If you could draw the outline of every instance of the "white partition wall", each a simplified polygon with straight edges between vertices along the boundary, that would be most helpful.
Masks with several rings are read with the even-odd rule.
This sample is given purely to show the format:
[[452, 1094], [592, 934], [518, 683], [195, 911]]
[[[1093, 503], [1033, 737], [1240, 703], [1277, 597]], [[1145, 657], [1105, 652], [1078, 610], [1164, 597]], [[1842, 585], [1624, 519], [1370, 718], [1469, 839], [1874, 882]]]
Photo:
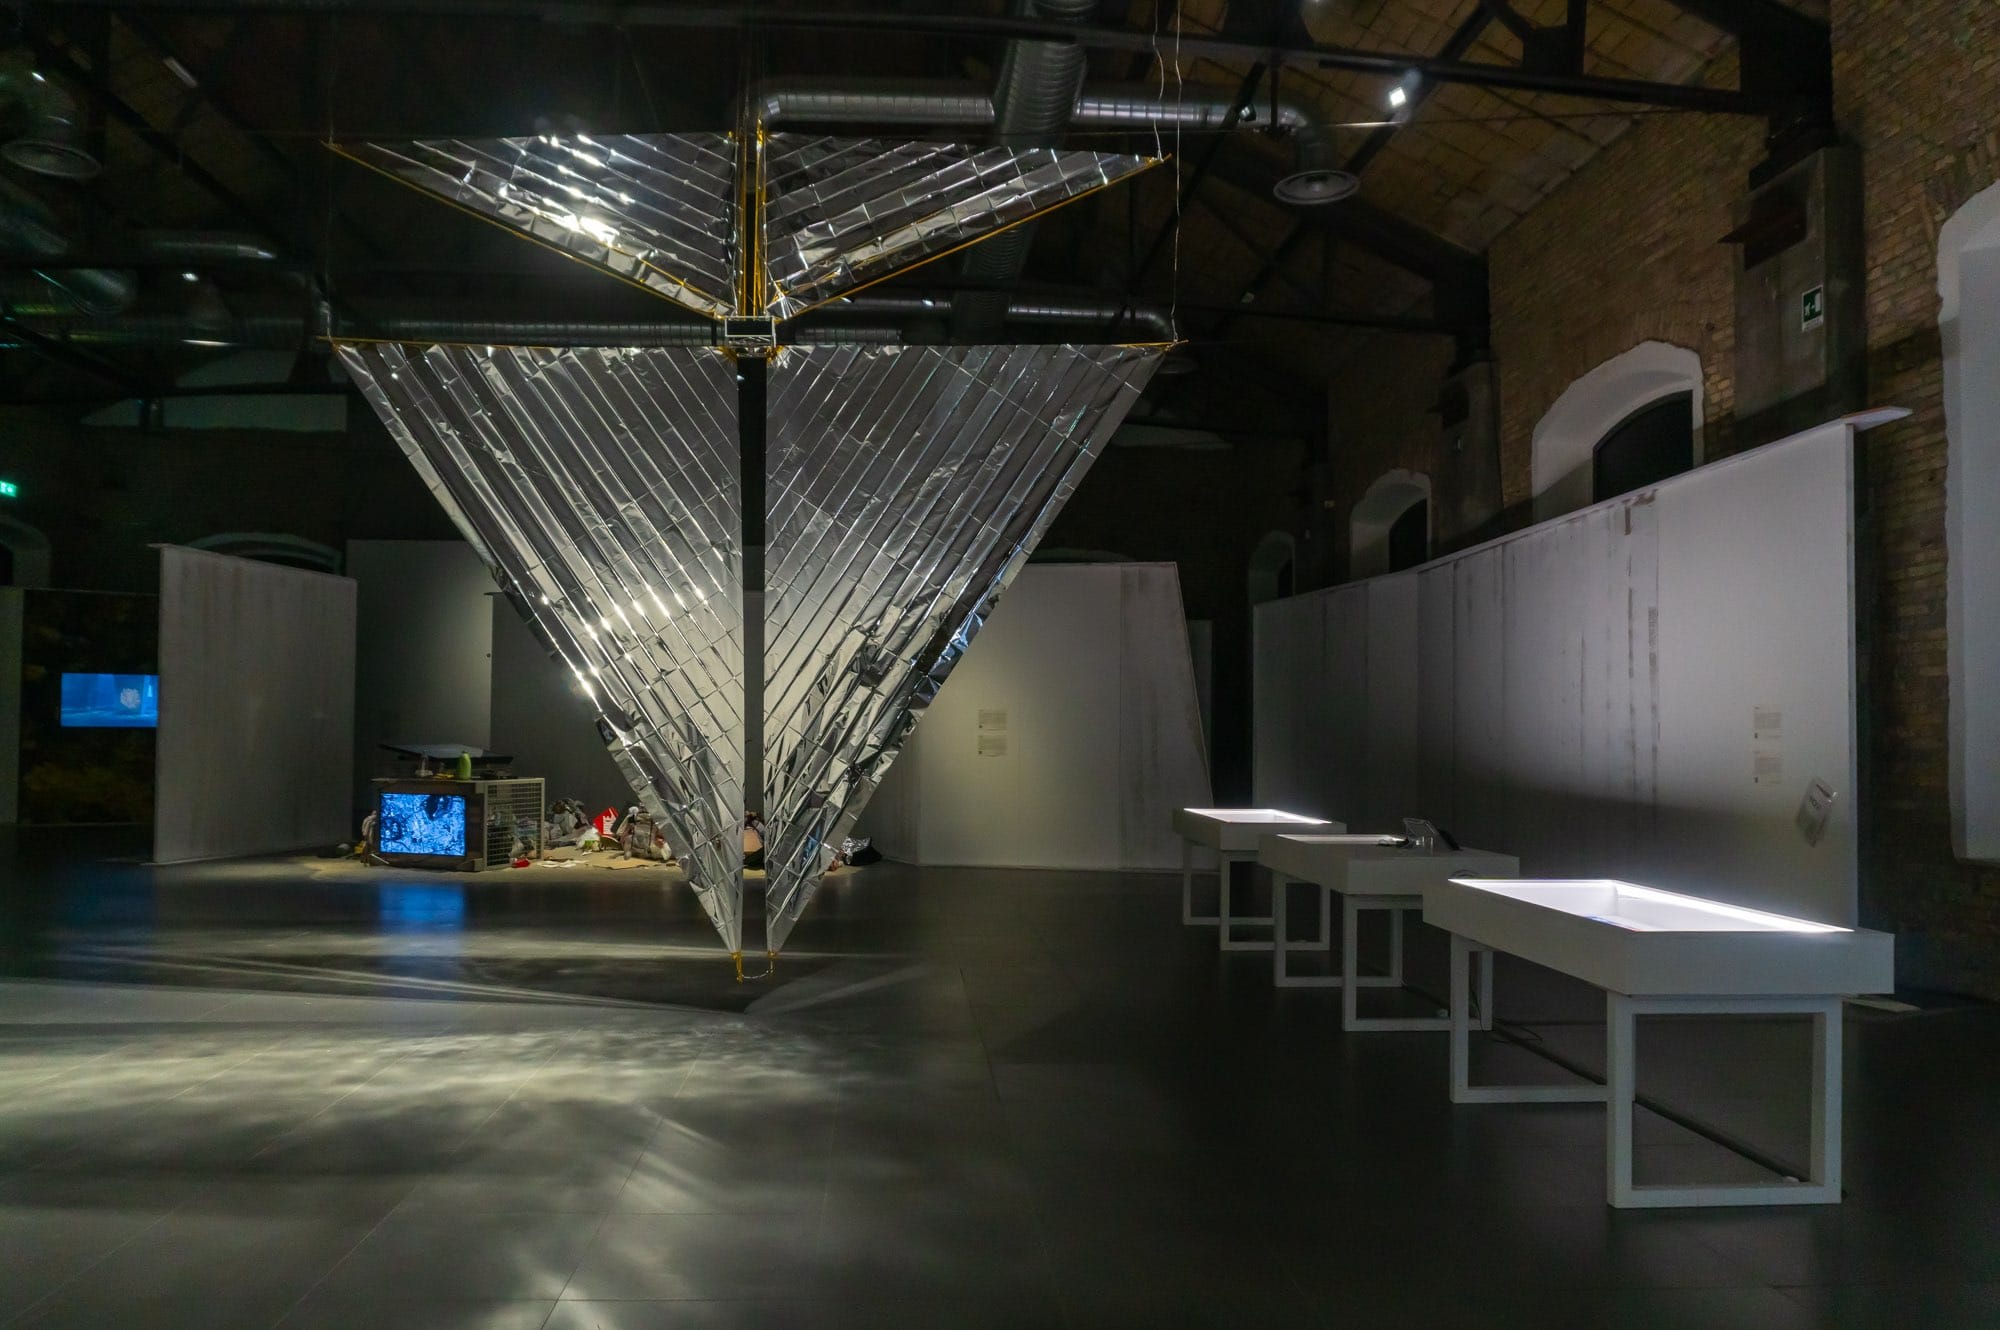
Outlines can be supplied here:
[[18, 587], [0, 588], [0, 826], [17, 823], [20, 738], [24, 592]]
[[348, 579], [166, 545], [162, 548], [159, 649], [160, 705], [157, 754], [154, 860], [165, 863], [329, 845], [355, 834], [349, 815], [354, 696], [355, 584]]
[[1176, 568], [1169, 564], [1034, 565], [1024, 569], [951, 677], [871, 802], [858, 829], [889, 857], [920, 864], [1105, 869], [1172, 869], [1179, 865], [1179, 844], [1170, 827], [1173, 809], [1206, 804], [1209, 791], [1194, 676]]
[[475, 550], [465, 541], [350, 541], [346, 553], [346, 571], [357, 587], [355, 754], [356, 797], [366, 794], [371, 774], [390, 774], [395, 760], [381, 750], [381, 744], [456, 743], [490, 749], [493, 678], [493, 578]]
[[516, 610], [501, 596], [481, 595], [482, 606], [488, 614], [492, 653], [490, 733], [494, 750], [513, 757], [512, 769], [520, 776], [544, 778], [548, 800], [578, 799], [593, 815], [607, 806], [625, 808], [632, 802], [631, 790], [595, 728], [593, 707], [576, 686], [571, 673], [559, 667]]
[[[1360, 829], [1394, 826], [1403, 815], [1430, 816], [1468, 843], [1516, 854], [1535, 875], [1623, 876], [1833, 923], [1853, 923], [1855, 897], [1852, 427], [1840, 421], [1408, 572], [1258, 606], [1255, 625], [1255, 800], [1310, 808]], [[1797, 818], [1808, 789], [1832, 791], [1831, 811], [1815, 836]]]

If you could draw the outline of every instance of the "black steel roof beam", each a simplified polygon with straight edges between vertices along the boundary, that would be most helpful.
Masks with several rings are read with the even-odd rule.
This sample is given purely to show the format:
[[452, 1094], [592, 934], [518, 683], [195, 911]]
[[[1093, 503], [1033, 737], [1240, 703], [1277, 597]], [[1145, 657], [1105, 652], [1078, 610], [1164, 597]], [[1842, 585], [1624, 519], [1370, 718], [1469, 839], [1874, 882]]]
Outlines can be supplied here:
[[[218, 203], [265, 234], [277, 238], [284, 236], [265, 216], [207, 170], [183, 154], [170, 135], [163, 133], [127, 102], [106, 89], [101, 103], [109, 116], [120, 123], [163, 162], [176, 168]], [[38, 58], [78, 83], [87, 83], [92, 76], [67, 51], [40, 34], [28, 33], [26, 39]]]
[[1669, 0], [1677, 8], [1737, 39], [1740, 61], [1739, 84], [1744, 95], [1766, 108], [1771, 127], [1767, 145], [1775, 156], [1788, 143], [1830, 137], [1834, 123], [1831, 37], [1829, 25], [1774, 0]]
[[50, 360], [84, 372], [128, 392], [143, 395], [151, 391], [145, 381], [118, 367], [64, 341], [35, 330], [7, 311], [0, 313], [0, 327], [6, 328], [6, 335], [18, 338], [22, 344]]
[[[1208, 144], [1192, 175], [1181, 185], [1174, 210], [1156, 232], [1138, 268], [1126, 278], [1127, 304], [1111, 328], [1114, 335], [1129, 309], [1130, 295], [1144, 283], [1171, 239], [1176, 237], [1186, 211], [1193, 206], [1227, 139], [1249, 109], [1267, 68], [1265, 60], [1255, 60], [1241, 82], [1218, 135]], [[1288, 0], [1237, 0], [1229, 6], [1221, 28], [1225, 37], [1239, 38], [1252, 33], [1268, 42], [1307, 37], [1301, 14]], [[1276, 77], [1272, 78], [1272, 98], [1276, 100]]]
[[[1420, 107], [1433, 94], [1437, 85], [1421, 81], [1410, 93], [1410, 100], [1393, 122], [1374, 129], [1348, 158], [1344, 169], [1358, 177], [1388, 145], [1398, 131], [1411, 121]], [[1438, 59], [1459, 60], [1469, 53], [1491, 21], [1492, 14], [1482, 6], [1465, 19], [1440, 48]]]
[[[261, 10], [319, 13], [423, 14], [432, 17], [498, 17], [556, 22], [739, 30], [744, 28], [917, 33], [1072, 43], [1089, 48], [1148, 54], [1156, 48], [1153, 32], [1012, 16], [886, 9], [878, 12], [794, 9], [765, 4], [722, 6], [611, 3], [606, 0], [348, 0], [78, 0], [127, 8], [241, 12]], [[1273, 67], [1333, 69], [1394, 79], [1413, 73], [1425, 81], [1511, 88], [1562, 96], [1726, 114], [1765, 115], [1774, 108], [1749, 91], [1525, 70], [1517, 67], [1296, 41], [1271, 43], [1182, 35], [1173, 44], [1181, 57], [1245, 64], [1263, 61]]]
[[1179, 302], [1175, 308], [1187, 312], [1224, 315], [1223, 326], [1238, 319], [1257, 319], [1298, 322], [1329, 326], [1425, 335], [1457, 336], [1461, 330], [1434, 317], [1379, 314], [1362, 311], [1269, 308], [1257, 305], [1241, 305]]
[[[212, 70], [198, 70], [181, 60], [177, 52], [149, 21], [133, 13], [119, 13], [118, 18], [129, 31], [163, 60], [170, 60], [189, 70], [198, 83], [190, 94], [232, 129], [251, 143], [265, 159], [284, 172], [295, 188], [306, 188], [305, 172], [296, 159], [279, 149], [212, 89]], [[336, 207], [332, 212], [333, 220], [357, 239], [368, 252], [377, 258], [389, 258], [390, 250], [358, 223], [351, 215]]]
[[1245, 287], [1243, 295], [1251, 304], [1238, 303], [1233, 306], [1216, 306], [1213, 310], [1221, 315], [1211, 334], [1218, 337], [1227, 329], [1237, 315], [1253, 313], [1254, 301], [1261, 296], [1263, 287], [1284, 270], [1313, 231], [1300, 220], [1294, 217], [1284, 238], [1266, 254], [1257, 272]]
[[[1300, 222], [1327, 230], [1405, 270], [1436, 283], [1447, 283], [1478, 273], [1483, 284], [1484, 262], [1478, 255], [1358, 197], [1332, 204], [1296, 209]], [[1261, 155], [1234, 151], [1219, 160], [1215, 177], [1261, 201], [1270, 199], [1272, 188], [1285, 170], [1281, 164]]]
[[[1198, 201], [1202, 209], [1228, 230], [1235, 238], [1254, 253], [1265, 250], [1266, 246], [1248, 233], [1229, 209], [1220, 206], [1210, 199], [1204, 198]], [[1259, 280], [1248, 289], [1255, 290], [1265, 280], [1278, 279], [1302, 296], [1310, 297], [1316, 294], [1310, 283], [1291, 276], [1280, 269], [1260, 272]]]

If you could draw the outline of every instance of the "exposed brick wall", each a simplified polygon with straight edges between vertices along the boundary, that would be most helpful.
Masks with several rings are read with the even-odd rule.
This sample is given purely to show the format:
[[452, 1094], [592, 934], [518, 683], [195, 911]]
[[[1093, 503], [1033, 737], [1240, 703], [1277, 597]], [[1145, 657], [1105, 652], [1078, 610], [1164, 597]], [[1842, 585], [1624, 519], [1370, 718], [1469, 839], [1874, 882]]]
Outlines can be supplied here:
[[[1573, 380], [1612, 357], [1650, 339], [1693, 349], [1704, 366], [1705, 457], [1733, 452], [1733, 252], [1719, 240], [1734, 227], [1733, 209], [1762, 150], [1763, 123], [1749, 118], [1665, 114], [1644, 118], [1494, 242], [1489, 252], [1493, 349], [1500, 407], [1501, 504], [1524, 507], [1531, 498], [1531, 437], [1535, 424]], [[1401, 340], [1380, 342], [1342, 360], [1333, 370], [1334, 429], [1363, 447], [1352, 468], [1371, 477], [1399, 465], [1436, 474], [1442, 468], [1435, 433], [1393, 416], [1413, 393], [1435, 400], [1435, 378], [1427, 351]], [[1733, 59], [1724, 59], [1711, 73], [1718, 83], [1735, 80]], [[1412, 377], [1429, 379], [1432, 388], [1399, 386], [1384, 398], [1384, 386]], [[1352, 408], [1367, 413], [1365, 431], [1344, 413]], [[1429, 452], [1410, 446], [1421, 435]]]
[[[1836, 116], [1864, 154], [1869, 401], [1911, 408], [1912, 419], [1864, 435], [1863, 667], [1870, 691], [1865, 719], [1862, 922], [1899, 932], [1903, 981], [2000, 998], [2000, 871], [1957, 863], [1949, 843], [1945, 578], [1945, 428], [1935, 282], [1938, 228], [1960, 205], [2000, 176], [2000, 5], [1946, 0], [1834, 0]], [[1750, 120], [1673, 115], [1645, 119], [1496, 241], [1490, 251], [1504, 503], [1522, 506], [1530, 497], [1530, 439], [1535, 423], [1573, 379], [1642, 341], [1658, 340], [1696, 350], [1704, 365], [1708, 457], [1737, 450], [1733, 416], [1734, 299], [1731, 250], [1719, 243], [1761, 150], [1762, 125]], [[1387, 341], [1338, 363], [1331, 373], [1341, 513], [1380, 471], [1398, 466], [1437, 472], [1430, 422], [1409, 415], [1438, 373], [1418, 347]]]
[[[1646, 118], [1494, 243], [1490, 251], [1494, 355], [1499, 384], [1502, 500], [1509, 508], [1530, 501], [1531, 435], [1536, 424], [1570, 383], [1605, 361], [1643, 342], [1655, 340], [1694, 350], [1704, 369], [1705, 457], [1732, 452], [1734, 294], [1733, 251], [1719, 241], [1734, 227], [1733, 209], [1762, 150], [1763, 124], [1746, 118], [1670, 114]], [[1734, 68], [1725, 68], [1716, 77], [1733, 81]]]
[[1940, 226], [1965, 201], [2000, 177], [2000, 6], [1948, 0], [1837, 0], [1833, 5], [1836, 107], [1841, 124], [1863, 146], [1870, 400], [1912, 409], [1911, 419], [1864, 436], [1873, 539], [1866, 554], [1874, 605], [1863, 630], [1871, 640], [1870, 797], [1864, 844], [1863, 904], [1865, 921], [1903, 933], [1903, 973], [1913, 980], [2000, 998], [2000, 870], [1958, 864], [1949, 843], [1946, 642], [1945, 493], [1946, 442], [1936, 284], [1936, 245]]
[[[1332, 429], [1326, 480], [1333, 507], [1314, 515], [1313, 527], [1319, 539], [1333, 543], [1328, 565], [1334, 581], [1347, 577], [1349, 516], [1355, 503], [1375, 480], [1390, 470], [1405, 469], [1438, 478], [1445, 473], [1436, 408], [1442, 384], [1456, 351], [1450, 338], [1384, 337], [1362, 341], [1344, 362], [1328, 393]], [[1443, 498], [1434, 492], [1434, 505]]]

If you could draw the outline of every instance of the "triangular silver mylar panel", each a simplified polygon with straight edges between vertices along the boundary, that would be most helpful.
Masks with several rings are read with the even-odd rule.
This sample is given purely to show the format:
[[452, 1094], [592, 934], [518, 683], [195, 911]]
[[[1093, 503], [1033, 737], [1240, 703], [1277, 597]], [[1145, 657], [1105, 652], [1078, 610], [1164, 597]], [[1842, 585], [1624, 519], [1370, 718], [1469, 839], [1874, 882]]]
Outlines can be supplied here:
[[738, 287], [736, 149], [732, 134], [531, 136], [477, 140], [441, 139], [335, 145], [335, 150], [383, 173], [705, 315], [719, 319], [736, 308]]
[[1152, 158], [1082, 150], [977, 147], [954, 144], [823, 137], [784, 133], [768, 135], [762, 145], [763, 227], [760, 245], [769, 282], [768, 311], [782, 319], [986, 236], [1156, 163]]
[[705, 910], [729, 949], [740, 952], [744, 746], [741, 480], [735, 368], [720, 352], [696, 348], [500, 348], [341, 343], [341, 360], [460, 529], [492, 566], [504, 591], [601, 712], [600, 730], [633, 789], [663, 828]]
[[820, 346], [788, 348], [770, 367], [764, 637], [764, 748], [768, 949], [777, 952], [821, 881], [827, 862], [959, 657], [1149, 379], [1160, 358], [1159, 348], [1054, 346], [916, 347]]

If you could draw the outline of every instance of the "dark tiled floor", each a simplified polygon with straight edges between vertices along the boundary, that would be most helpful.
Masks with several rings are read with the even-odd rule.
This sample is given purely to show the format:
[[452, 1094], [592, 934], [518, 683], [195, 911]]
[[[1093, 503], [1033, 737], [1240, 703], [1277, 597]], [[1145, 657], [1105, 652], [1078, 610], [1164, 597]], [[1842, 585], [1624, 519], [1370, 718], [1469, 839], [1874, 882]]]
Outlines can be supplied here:
[[[770, 981], [737, 985], [683, 893], [643, 874], [495, 875], [475, 883], [273, 863], [169, 871], [91, 864], [74, 853], [0, 859], [0, 1326], [627, 1329], [663, 1327], [1602, 1327], [1989, 1326], [2000, 1324], [2000, 1013], [1967, 1006], [1849, 1022], [1847, 1204], [1825, 1209], [1619, 1213], [1604, 1206], [1602, 1113], [1587, 1106], [1450, 1106], [1441, 1034], [1340, 1035], [1334, 993], [1271, 990], [1265, 957], [1216, 955], [1210, 933], [1182, 929], [1171, 879], [876, 867], [827, 889]], [[1804, 1032], [1784, 1022], [1648, 1026], [1642, 1088], [1681, 1120], [1641, 1115], [1648, 1175], [1756, 1176], [1759, 1168], [1709, 1138], [1735, 1138], [1782, 1163], [1803, 1151]], [[1544, 1053], [1601, 1066], [1599, 1006], [1590, 992], [1503, 962], [1499, 1005], [1517, 1040], [1484, 1050], [1485, 1076], [1559, 1077]], [[1420, 935], [1412, 975], [1436, 992], [1441, 947]]]

